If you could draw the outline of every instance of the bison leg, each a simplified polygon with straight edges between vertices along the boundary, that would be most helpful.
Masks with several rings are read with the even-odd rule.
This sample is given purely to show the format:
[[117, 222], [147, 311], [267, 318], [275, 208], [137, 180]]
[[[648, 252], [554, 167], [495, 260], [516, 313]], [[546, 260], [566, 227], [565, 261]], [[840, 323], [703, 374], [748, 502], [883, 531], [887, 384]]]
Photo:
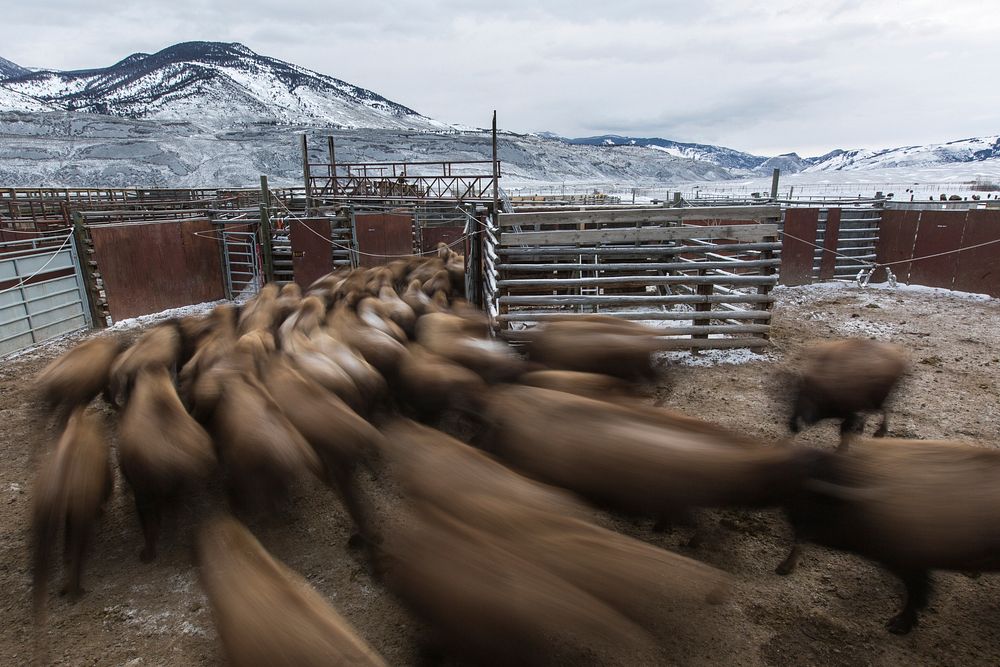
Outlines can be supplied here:
[[837, 451], [847, 451], [850, 439], [855, 435], [863, 432], [865, 424], [865, 417], [857, 413], [852, 413], [842, 421], [840, 432], [841, 440]]
[[927, 605], [931, 587], [930, 579], [927, 570], [921, 570], [902, 573], [897, 573], [903, 581], [906, 588], [904, 608], [887, 622], [887, 627], [890, 632], [901, 635], [909, 633], [918, 622], [918, 612]]
[[888, 410], [884, 408], [881, 410], [882, 418], [882, 422], [878, 429], [874, 432], [873, 437], [885, 437], [888, 432]]
[[84, 592], [81, 586], [81, 575], [83, 562], [89, 536], [87, 527], [79, 525], [75, 520], [72, 524], [72, 530], [68, 530], [66, 536], [66, 548], [69, 555], [69, 564], [67, 581], [60, 594], [66, 596], [73, 601], [77, 600]]
[[330, 475], [354, 525], [353, 530], [348, 542], [348, 546], [357, 547], [363, 546], [367, 541], [367, 526], [368, 526], [364, 504], [361, 502], [351, 469], [346, 466], [331, 466]]
[[140, 560], [144, 563], [150, 562], [156, 558], [156, 546], [158, 539], [162, 513], [162, 509], [159, 499], [153, 499], [137, 493], [135, 499], [137, 512], [144, 537], [144, 547], [140, 553]]
[[797, 541], [793, 545], [790, 551], [784, 560], [775, 568], [775, 573], [782, 576], [790, 575], [796, 568], [801, 555], [801, 546]]

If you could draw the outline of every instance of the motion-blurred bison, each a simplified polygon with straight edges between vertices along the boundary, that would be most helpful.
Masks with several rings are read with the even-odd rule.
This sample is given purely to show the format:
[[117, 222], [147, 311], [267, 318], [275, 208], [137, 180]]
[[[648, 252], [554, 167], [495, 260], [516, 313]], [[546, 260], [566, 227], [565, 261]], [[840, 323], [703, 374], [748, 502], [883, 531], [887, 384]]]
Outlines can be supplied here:
[[882, 414], [882, 423], [874, 435], [880, 438], [888, 433], [888, 415], [886, 403], [907, 368], [907, 357], [901, 348], [895, 345], [864, 339], [848, 339], [815, 343], [806, 350], [801, 366], [801, 372], [796, 381], [794, 401], [789, 426], [793, 433], [800, 431], [800, 422], [811, 425], [828, 418], [841, 420], [841, 448], [846, 448], [850, 435], [863, 431], [865, 420], [863, 413], [879, 410]]

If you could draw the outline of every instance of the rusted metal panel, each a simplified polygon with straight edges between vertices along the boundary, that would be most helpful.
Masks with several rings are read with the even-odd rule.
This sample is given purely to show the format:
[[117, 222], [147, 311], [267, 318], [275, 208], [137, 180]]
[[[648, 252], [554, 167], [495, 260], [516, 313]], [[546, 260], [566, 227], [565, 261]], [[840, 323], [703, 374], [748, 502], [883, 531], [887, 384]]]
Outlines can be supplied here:
[[297, 219], [292, 221], [289, 232], [291, 248], [294, 281], [304, 290], [317, 279], [333, 271], [333, 258], [331, 242], [331, 219], [324, 218]]
[[437, 247], [438, 243], [444, 243], [449, 246], [452, 250], [461, 254], [464, 252], [464, 245], [456, 242], [463, 237], [465, 231], [464, 226], [429, 226], [421, 228], [420, 232], [421, 236], [421, 246], [423, 253], [428, 254], [432, 253]]
[[216, 300], [224, 298], [224, 284], [219, 251], [209, 219], [186, 219], [181, 221], [119, 225], [95, 226], [89, 230], [93, 241], [97, 266], [103, 277], [111, 317], [115, 321], [177, 307]]
[[412, 216], [403, 214], [387, 213], [364, 213], [355, 215], [355, 236], [359, 253], [359, 265], [365, 267], [384, 265], [396, 258], [414, 254], [413, 241]]
[[[957, 254], [957, 269], [953, 287], [957, 290], [988, 294], [995, 297], [1000, 297], [1000, 270], [997, 260], [1000, 255], [1000, 242], [978, 248], [963, 251]], [[1000, 240], [1000, 210], [968, 210], [964, 235], [962, 241], [962, 248]]]
[[[908, 282], [910, 283], [935, 287], [952, 288], [957, 269], [958, 253], [951, 252], [961, 247], [967, 211], [922, 211], [913, 250], [913, 258], [925, 258], [912, 262]], [[938, 253], [950, 253], [942, 255]]]
[[781, 284], [793, 286], [811, 283], [812, 279], [814, 254], [818, 220], [819, 209], [811, 208], [790, 208], [786, 212], [782, 238], [781, 261], [779, 275]]
[[[883, 210], [876, 245], [876, 260], [877, 264], [892, 263], [891, 270], [900, 282], [908, 281], [911, 266], [909, 262], [895, 264], [913, 257], [913, 250], [921, 212], [916, 210]], [[871, 276], [871, 282], [884, 282], [887, 276], [885, 270], [880, 268]]]
[[824, 281], [833, 279], [836, 271], [837, 252], [839, 243], [839, 234], [841, 211], [839, 208], [831, 208], [827, 210], [827, 218], [825, 228], [823, 246], [824, 251], [821, 256], [820, 271], [819, 278]]

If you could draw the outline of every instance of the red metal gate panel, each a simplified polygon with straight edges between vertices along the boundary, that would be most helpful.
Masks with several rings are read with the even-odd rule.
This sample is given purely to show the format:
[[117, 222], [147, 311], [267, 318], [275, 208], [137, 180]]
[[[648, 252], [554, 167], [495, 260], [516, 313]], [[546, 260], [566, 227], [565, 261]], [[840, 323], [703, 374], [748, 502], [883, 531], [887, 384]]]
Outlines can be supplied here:
[[[1000, 270], [997, 259], [1000, 255], [1000, 243], [993, 244], [958, 253], [958, 261], [954, 289], [964, 291], [989, 294], [995, 297], [1000, 297]], [[1000, 210], [970, 210], [967, 215], [965, 231], [962, 242], [962, 247], [969, 247], [1000, 239]]]
[[111, 317], [115, 321], [177, 307], [225, 298], [224, 279], [218, 245], [214, 237], [211, 223], [204, 218], [179, 221], [100, 226], [90, 227], [90, 234], [94, 244], [96, 262], [103, 278]]
[[331, 222], [329, 218], [311, 218], [292, 221], [289, 231], [292, 255], [293, 276], [296, 283], [305, 290], [317, 279], [333, 271], [333, 260], [331, 240]]
[[[913, 257], [913, 250], [921, 212], [913, 210], [883, 210], [879, 227], [878, 239], [876, 243], [876, 262], [880, 264], [897, 262]], [[908, 282], [911, 263], [894, 264], [890, 268], [900, 282]], [[886, 278], [886, 273], [883, 269], [879, 269], [872, 275], [871, 282], [884, 282]]]
[[926, 258], [912, 263], [908, 283], [952, 289], [957, 268], [958, 254], [950, 251], [957, 250], [961, 245], [967, 211], [922, 211], [913, 250], [913, 257], [917, 258], [944, 253], [951, 253], [940, 256]]
[[781, 284], [793, 286], [812, 283], [815, 243], [817, 235], [817, 227], [819, 210], [812, 208], [788, 208], [785, 215], [784, 230], [782, 237], [781, 258], [779, 277]]
[[413, 241], [412, 216], [404, 214], [384, 213], [360, 213], [355, 215], [355, 237], [359, 252], [359, 266], [369, 267], [386, 264], [396, 257], [414, 254]]
[[438, 243], [444, 243], [460, 254], [464, 253], [460, 243], [452, 246], [450, 246], [464, 235], [465, 230], [464, 226], [434, 226], [421, 228], [421, 246], [424, 254], [431, 254], [437, 247]]
[[824, 251], [821, 256], [820, 275], [820, 280], [830, 280], [834, 278], [835, 273], [839, 240], [839, 231], [841, 212], [840, 208], [830, 208], [827, 212], [827, 217], [824, 234], [824, 240], [823, 245]]

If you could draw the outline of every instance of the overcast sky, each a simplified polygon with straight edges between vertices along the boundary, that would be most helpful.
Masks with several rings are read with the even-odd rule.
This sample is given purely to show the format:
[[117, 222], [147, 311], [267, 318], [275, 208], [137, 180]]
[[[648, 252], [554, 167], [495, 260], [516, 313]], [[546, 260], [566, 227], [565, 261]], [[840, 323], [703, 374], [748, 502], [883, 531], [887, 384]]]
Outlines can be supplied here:
[[719, 144], [764, 155], [791, 151], [813, 156], [835, 148], [877, 148], [935, 142], [1000, 133], [1000, 1], [834, 0], [823, 2], [708, 0], [697, 2], [622, 0], [517, 0], [493, 9], [485, 3], [456, 0], [322, 2], [294, 0], [147, 0], [142, 3], [108, 3], [103, 0], [36, 0], [6, 6], [0, 56], [25, 66], [71, 69], [107, 66], [133, 52], [153, 52], [177, 42], [193, 40], [237, 41], [262, 54], [289, 61], [375, 91], [431, 117], [447, 122], [486, 126], [495, 107], [502, 128], [520, 132], [553, 131], [570, 137], [612, 133]]

